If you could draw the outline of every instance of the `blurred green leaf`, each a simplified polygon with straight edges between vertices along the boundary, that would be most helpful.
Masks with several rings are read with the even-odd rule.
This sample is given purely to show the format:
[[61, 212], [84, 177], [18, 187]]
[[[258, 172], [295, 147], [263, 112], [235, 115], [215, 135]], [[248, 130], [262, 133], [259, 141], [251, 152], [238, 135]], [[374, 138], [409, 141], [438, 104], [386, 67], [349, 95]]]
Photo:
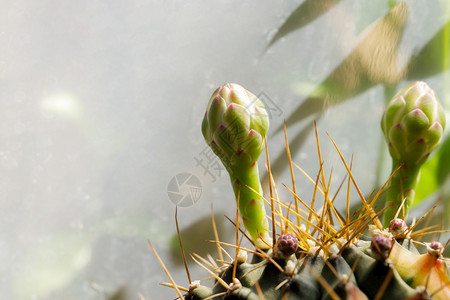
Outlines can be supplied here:
[[418, 205], [422, 203], [425, 199], [434, 193], [440, 191], [440, 189], [444, 187], [444, 184], [450, 180], [450, 135], [446, 137], [446, 138], [438, 149], [434, 156], [424, 164], [422, 168], [420, 178], [416, 190], [415, 200], [413, 204], [413, 207]]
[[[353, 97], [380, 83], [389, 86], [396, 85], [404, 76], [404, 71], [399, 68], [397, 58], [397, 50], [403, 34], [405, 26], [409, 13], [407, 3], [401, 2], [395, 6], [382, 18], [376, 21], [370, 28], [366, 36], [347, 58], [312, 92], [306, 100], [301, 103], [287, 119], [287, 124], [291, 125], [315, 114], [321, 115], [328, 107], [336, 105]], [[284, 127], [280, 126], [275, 132], [281, 131]]]
[[450, 180], [450, 133], [445, 139], [442, 144], [439, 148], [438, 152], [439, 154], [439, 162], [437, 170], [437, 175], [438, 181], [440, 185], [444, 185], [446, 183]]
[[342, 0], [306, 0], [292, 13], [278, 30], [277, 34], [271, 39], [267, 47], [268, 48], [277, 42], [277, 41], [291, 32], [299, 29], [313, 21], [325, 13]]
[[[291, 139], [291, 153], [296, 153], [301, 147], [313, 127], [311, 118], [318, 120], [328, 107], [336, 105], [357, 95], [380, 83], [390, 86], [397, 84], [404, 75], [398, 67], [397, 60], [397, 51], [409, 13], [407, 5], [403, 1], [394, 7], [382, 18], [377, 20], [371, 25], [368, 33], [362, 33], [366, 36], [354, 50], [291, 114], [285, 122], [290, 126], [309, 118], [308, 125]], [[285, 153], [280, 153], [272, 162], [272, 170], [275, 176], [287, 166]], [[283, 130], [283, 125], [275, 129], [275, 134]], [[265, 183], [268, 178], [264, 178]]]
[[409, 64], [407, 75], [407, 79], [414, 80], [430, 77], [450, 69], [450, 21], [448, 21], [435, 36], [433, 36], [427, 44], [422, 48], [420, 52], [413, 56]]
[[422, 167], [419, 181], [417, 186], [416, 191], [414, 202], [411, 206], [411, 208], [416, 206], [422, 203], [427, 197], [431, 195], [439, 189], [439, 183], [437, 177], [437, 170], [439, 163], [439, 155], [435, 155], [425, 163]]

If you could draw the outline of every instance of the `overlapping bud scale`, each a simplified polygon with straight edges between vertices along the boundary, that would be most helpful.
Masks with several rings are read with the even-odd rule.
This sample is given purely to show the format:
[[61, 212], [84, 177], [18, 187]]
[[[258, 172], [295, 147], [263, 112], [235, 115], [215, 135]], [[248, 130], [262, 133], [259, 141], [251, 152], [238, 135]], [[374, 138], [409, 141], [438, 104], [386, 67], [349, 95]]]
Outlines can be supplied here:
[[432, 151], [438, 146], [442, 138], [445, 125], [445, 118], [443, 109], [434, 91], [424, 82], [413, 82], [396, 94], [389, 104], [383, 116], [381, 124], [384, 134], [389, 146], [389, 150], [393, 159], [412, 166], [417, 165], [421, 165]]

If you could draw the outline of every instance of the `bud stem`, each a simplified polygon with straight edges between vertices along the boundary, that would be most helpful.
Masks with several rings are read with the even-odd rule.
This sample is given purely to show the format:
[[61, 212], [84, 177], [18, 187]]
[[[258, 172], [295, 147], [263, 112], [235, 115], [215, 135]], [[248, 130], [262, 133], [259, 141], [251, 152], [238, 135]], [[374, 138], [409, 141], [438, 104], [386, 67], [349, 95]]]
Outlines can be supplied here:
[[239, 192], [239, 210], [242, 216], [244, 225], [256, 246], [262, 249], [270, 248], [272, 241], [268, 234], [268, 222], [266, 218], [266, 213], [263, 199], [262, 198], [262, 190], [259, 177], [258, 164], [255, 162], [247, 168], [240, 167], [238, 168], [234, 168], [230, 173], [230, 177], [234, 192], [237, 200]]
[[[388, 228], [391, 220], [394, 219], [397, 212], [404, 201], [405, 201], [398, 217], [405, 219], [407, 215], [410, 206], [413, 202], [415, 193], [415, 189], [420, 175], [420, 166], [410, 166], [403, 164], [396, 174], [392, 177], [386, 197], [386, 206], [390, 206], [384, 211], [383, 227]], [[397, 161], [393, 162], [392, 172], [398, 169], [401, 164]]]

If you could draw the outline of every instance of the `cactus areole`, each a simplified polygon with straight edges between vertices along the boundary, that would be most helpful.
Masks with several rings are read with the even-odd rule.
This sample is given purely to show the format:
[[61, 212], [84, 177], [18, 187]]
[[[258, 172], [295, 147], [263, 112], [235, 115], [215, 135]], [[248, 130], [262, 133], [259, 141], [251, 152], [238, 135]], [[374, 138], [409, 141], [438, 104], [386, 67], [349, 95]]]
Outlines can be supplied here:
[[256, 246], [262, 249], [270, 248], [272, 242], [268, 234], [268, 226], [260, 182], [257, 161], [264, 148], [264, 139], [269, 127], [269, 118], [263, 103], [254, 95], [239, 85], [227, 83], [216, 89], [209, 101], [202, 124], [202, 133], [207, 143], [221, 160], [229, 174], [236, 199], [239, 197], [239, 210], [243, 219], [244, 225]]

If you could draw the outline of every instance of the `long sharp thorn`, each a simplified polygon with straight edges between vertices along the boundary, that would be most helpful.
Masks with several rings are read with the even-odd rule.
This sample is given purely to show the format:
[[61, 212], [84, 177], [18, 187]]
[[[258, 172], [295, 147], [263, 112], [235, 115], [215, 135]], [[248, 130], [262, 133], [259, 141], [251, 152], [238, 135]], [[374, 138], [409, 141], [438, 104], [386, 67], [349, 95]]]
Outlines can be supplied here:
[[[346, 208], [346, 223], [349, 224], [350, 222], [350, 198], [351, 180], [349, 176], [348, 178], [347, 191]], [[350, 171], [352, 171], [353, 160], [353, 156], [352, 154], [350, 165]], [[347, 237], [348, 239], [348, 234]]]
[[201, 267], [217, 280], [222, 286], [228, 290], [231, 290], [231, 287], [220, 277], [206, 267], [195, 258], [194, 255], [201, 259], [201, 257], [195, 254], [191, 254], [191, 258]]
[[416, 222], [404, 233], [407, 234], [408, 234], [412, 232], [416, 226], [424, 220], [424, 218], [436, 208], [438, 204], [436, 204], [431, 208]]
[[[284, 129], [286, 148], [287, 154], [292, 183], [292, 187], [294, 194], [297, 194], [296, 189], [295, 179], [293, 169], [292, 162], [289, 145], [287, 137], [286, 122], [284, 120]], [[297, 201], [295, 197], [294, 196], [295, 206], [295, 207], [297, 214], [299, 213], [299, 209]], [[297, 223], [300, 227], [300, 219], [301, 218], [297, 217]]]
[[235, 250], [235, 261], [234, 261], [232, 277], [232, 278], [234, 282], [236, 272], [237, 264], [237, 259], [240, 246], [239, 239], [239, 207], [240, 193], [240, 189], [238, 190], [237, 199], [236, 218], [236, 227], [235, 225], [236, 231], [236, 243], [237, 247]]
[[384, 280], [382, 285], [376, 295], [374, 299], [375, 300], [379, 300], [384, 294], [392, 278], [394, 273], [392, 268], [389, 268], [389, 272]]
[[[274, 192], [275, 196], [275, 202], [277, 203], [278, 209], [278, 211], [281, 215], [282, 213], [282, 211], [280, 202], [277, 190], [273, 176], [271, 176], [271, 179]], [[283, 228], [284, 226], [282, 221], [280, 218], [280, 228]], [[277, 215], [279, 215], [278, 213]]]
[[178, 211], [178, 209], [177, 211], [178, 206], [176, 206], [175, 211], [175, 219], [177, 234], [181, 252], [183, 261], [188, 279], [189, 283], [191, 283], [192, 282], [186, 259], [183, 245], [180, 233], [177, 215]]
[[153, 246], [151, 242], [148, 239], [148, 243], [150, 247], [155, 255], [159, 263], [163, 269], [167, 276], [170, 281], [174, 287], [175, 290], [180, 300], [184, 299], [178, 287], [170, 274], [168, 270], [165, 266], [162, 260], [158, 254], [156, 250]]
[[335, 277], [339, 280], [340, 280], [340, 277], [338, 273], [332, 264], [327, 260], [325, 260], [325, 262], [329, 268], [332, 272]]
[[306, 231], [309, 231], [309, 223], [311, 222], [312, 216], [312, 211], [314, 211], [315, 201], [317, 191], [318, 187], [318, 183], [320, 175], [322, 168], [323, 165], [321, 163], [320, 166], [319, 173], [317, 174], [316, 181], [314, 186], [314, 190], [311, 205], [311, 211], [308, 217], [308, 223], [306, 229]]
[[[214, 216], [213, 207], [212, 203], [211, 206], [211, 218], [214, 234], [216, 242], [217, 241], [219, 241], [219, 238], [218, 233]], [[220, 247], [217, 247], [218, 255], [220, 260], [223, 260], [223, 256]]]
[[[320, 145], [318, 134], [316, 121], [314, 121], [314, 125], [316, 141], [317, 146], [318, 154], [319, 163], [322, 165], [323, 164]], [[325, 176], [323, 171], [323, 167], [322, 169], [321, 167], [320, 172], [322, 179], [322, 183], [325, 184]]]
[[[363, 195], [353, 176], [351, 171], [348, 166], [344, 158], [337, 145], [330, 135], [327, 132], [327, 134], [329, 138], [333, 144], [339, 155], [352, 181], [355, 188], [365, 207], [370, 211], [372, 216], [375, 216], [376, 214], [373, 210], [373, 208], [368, 204]], [[374, 218], [375, 225], [380, 229], [382, 229], [382, 225], [380, 221], [376, 218], [375, 220]]]
[[[169, 287], [175, 289], [175, 286], [171, 283], [161, 282], [160, 285], [162, 286]], [[177, 286], [180, 291], [187, 292], [189, 292], [189, 289], [185, 288], [181, 286]]]
[[[253, 281], [256, 283], [254, 285], [257, 292], [258, 296], [260, 300], [264, 300], [264, 295], [262, 291], [258, 281], [257, 280]], [[253, 274], [250, 275], [253, 276]]]
[[319, 283], [326, 291], [332, 299], [333, 300], [340, 300], [339, 296], [336, 293], [326, 280], [312, 267], [309, 264], [308, 267], [311, 273]]
[[[404, 204], [406, 203], [406, 199], [408, 198], [404, 197], [401, 203], [401, 204], [398, 209], [394, 217], [394, 219], [397, 219], [399, 214], [400, 214], [400, 212], [404, 211]], [[403, 218], [401, 219], [404, 219], [404, 215]]]
[[265, 136], [264, 141], [266, 156], [267, 167], [269, 179], [269, 187], [271, 203], [272, 224], [272, 235], [273, 240], [272, 242], [274, 246], [276, 242], [276, 232], [275, 221], [274, 208], [273, 199], [272, 180], [272, 176], [271, 172], [269, 156], [267, 144], [267, 139]]

